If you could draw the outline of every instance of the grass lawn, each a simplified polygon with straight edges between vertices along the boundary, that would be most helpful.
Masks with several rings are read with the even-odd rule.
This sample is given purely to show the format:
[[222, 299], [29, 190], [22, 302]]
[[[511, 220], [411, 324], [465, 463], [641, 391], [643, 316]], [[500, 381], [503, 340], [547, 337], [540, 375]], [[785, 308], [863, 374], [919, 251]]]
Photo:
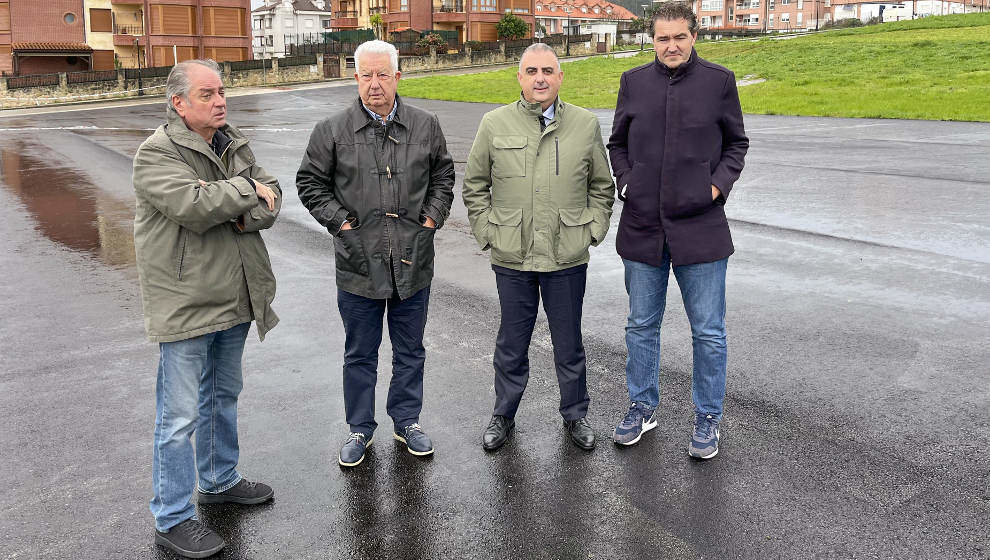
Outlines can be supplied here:
[[[741, 105], [746, 113], [827, 116], [977, 121], [990, 121], [990, 13], [935, 17], [831, 32], [785, 40], [771, 40], [698, 43], [696, 47], [702, 57], [732, 69], [738, 77], [753, 75], [768, 81], [740, 88]], [[514, 68], [478, 74], [403, 79], [398, 90], [403, 96], [475, 102], [508, 103], [520, 96]], [[563, 64], [564, 76], [561, 98], [584, 107], [614, 108], [620, 76], [626, 69], [653, 61], [652, 50], [643, 55], [623, 59], [597, 58]]]

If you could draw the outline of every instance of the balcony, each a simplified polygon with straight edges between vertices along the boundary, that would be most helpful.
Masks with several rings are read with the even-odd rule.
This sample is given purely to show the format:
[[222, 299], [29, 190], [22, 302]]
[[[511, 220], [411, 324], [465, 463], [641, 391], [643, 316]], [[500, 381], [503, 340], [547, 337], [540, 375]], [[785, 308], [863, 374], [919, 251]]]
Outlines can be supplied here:
[[332, 13], [330, 22], [331, 28], [354, 28], [358, 27], [358, 11], [338, 11]]
[[434, 10], [433, 11], [437, 13], [460, 13], [465, 12], [465, 6], [463, 0], [449, 0], [441, 2], [435, 2], [433, 6]]
[[144, 35], [143, 25], [121, 25], [115, 24], [113, 28], [113, 41], [115, 46], [124, 46], [133, 45], [137, 37], [140, 37]]
[[139, 5], [143, 6], [144, 3], [143, 0], [111, 0], [111, 5]]

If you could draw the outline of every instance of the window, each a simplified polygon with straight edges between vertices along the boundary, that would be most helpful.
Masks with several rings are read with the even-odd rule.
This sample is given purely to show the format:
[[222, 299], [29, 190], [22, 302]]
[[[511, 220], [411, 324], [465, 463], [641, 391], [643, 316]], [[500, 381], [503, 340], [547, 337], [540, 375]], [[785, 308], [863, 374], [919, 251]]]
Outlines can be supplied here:
[[701, 11], [718, 11], [722, 10], [724, 5], [723, 0], [702, 0], [702, 4]]
[[244, 18], [245, 14], [244, 9], [238, 8], [208, 7], [202, 8], [203, 22], [203, 34], [207, 36], [215, 36], [238, 37], [247, 35], [244, 27]]
[[267, 29], [271, 29], [272, 27], [272, 18], [268, 17], [270, 18], [266, 18], [265, 22], [265, 26]]
[[76, 15], [72, 12], [64, 14], [63, 19], [65, 23], [70, 25], [75, 23], [76, 19]]
[[556, 6], [552, 5], [549, 8], [550, 11], [553, 12], [556, 10]]
[[797, 9], [799, 10], [803, 10], [803, 6], [804, 0], [797, 0]]
[[774, 26], [774, 14], [769, 14], [767, 20], [767, 24], [768, 28], [773, 28]]
[[601, 13], [600, 12], [600, 10], [598, 6], [595, 6], [593, 10], [595, 14]]
[[790, 0], [780, 0], [780, 4], [783, 6], [789, 5], [790, 4]]
[[588, 11], [588, 10], [586, 6], [582, 6], [581, 9], [582, 13], [587, 13]]
[[253, 21], [253, 29], [262, 29], [262, 27], [263, 23], [261, 18], [255, 18]]
[[798, 26], [804, 25], [803, 24], [803, 12], [799, 12], [797, 15], [797, 22]]
[[537, 4], [535, 9], [537, 10], [535, 11], [542, 11], [542, 6], [543, 5]]
[[768, 9], [770, 10], [774, 10], [775, 8], [775, 0], [769, 0], [768, 3]]
[[[497, 12], [497, 0], [472, 0], [472, 11]], [[405, 2], [408, 0], [403, 0], [401, 1]]]
[[789, 23], [790, 19], [790, 14], [788, 13], [783, 13], [785, 14], [781, 14], [780, 19], [781, 23]]
[[408, 0], [400, 0], [400, 11], [408, 11], [409, 9], [408, 4]]
[[189, 6], [167, 5], [151, 5], [151, 34], [178, 35], [193, 35], [197, 33], [195, 7]]
[[706, 28], [710, 26], [710, 18], [707, 16], [703, 16], [701, 19], [701, 27], [702, 27]]
[[331, 20], [327, 19], [323, 19], [325, 20], [321, 20], [322, 28], [325, 29], [330, 29], [331, 27]]
[[89, 11], [90, 17], [90, 32], [112, 32], [112, 18], [110, 9], [95, 9], [91, 8]]

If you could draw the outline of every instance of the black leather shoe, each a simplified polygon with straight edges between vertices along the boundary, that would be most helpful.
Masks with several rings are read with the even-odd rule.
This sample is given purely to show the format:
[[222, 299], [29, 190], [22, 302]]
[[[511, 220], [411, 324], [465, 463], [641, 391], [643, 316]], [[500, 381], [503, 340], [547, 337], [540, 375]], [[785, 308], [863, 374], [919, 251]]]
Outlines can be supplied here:
[[564, 425], [568, 430], [571, 440], [580, 448], [586, 450], [592, 450], [595, 446], [596, 437], [593, 429], [587, 422], [585, 418], [569, 421], [565, 420]]
[[483, 435], [483, 446], [486, 451], [493, 451], [499, 448], [506, 442], [515, 424], [513, 419], [498, 415], [494, 415], [491, 420]]

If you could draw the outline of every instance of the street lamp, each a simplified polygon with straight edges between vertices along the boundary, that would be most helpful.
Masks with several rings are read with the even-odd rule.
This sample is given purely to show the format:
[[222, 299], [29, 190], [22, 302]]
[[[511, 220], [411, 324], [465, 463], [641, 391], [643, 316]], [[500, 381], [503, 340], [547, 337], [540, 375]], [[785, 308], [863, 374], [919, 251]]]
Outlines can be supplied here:
[[570, 14], [574, 7], [566, 5], [561, 8], [567, 15], [565, 30], [565, 57], [570, 55]]
[[139, 38], [136, 37], [134, 40], [135, 50], [137, 59], [138, 67], [138, 91], [137, 96], [144, 96], [143, 88], [143, 84], [141, 68], [141, 60]]

